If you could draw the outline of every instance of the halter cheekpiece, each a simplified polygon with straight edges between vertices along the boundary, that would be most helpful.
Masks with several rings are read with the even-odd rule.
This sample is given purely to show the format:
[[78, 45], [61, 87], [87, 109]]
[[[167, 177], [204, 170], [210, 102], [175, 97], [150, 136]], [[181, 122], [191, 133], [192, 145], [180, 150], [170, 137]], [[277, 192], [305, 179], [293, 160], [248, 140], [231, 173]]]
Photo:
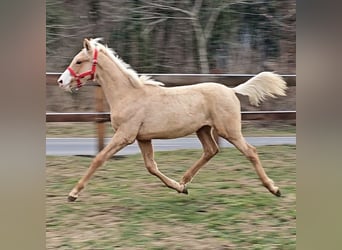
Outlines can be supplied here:
[[94, 54], [92, 67], [91, 70], [84, 72], [80, 74], [76, 74], [75, 72], [70, 66], [67, 68], [72, 76], [76, 79], [77, 83], [77, 88], [83, 87], [82, 86], [81, 79], [89, 75], [90, 75], [90, 79], [88, 80], [93, 80], [95, 76], [96, 67], [97, 63], [98, 50], [95, 47], [94, 52]]

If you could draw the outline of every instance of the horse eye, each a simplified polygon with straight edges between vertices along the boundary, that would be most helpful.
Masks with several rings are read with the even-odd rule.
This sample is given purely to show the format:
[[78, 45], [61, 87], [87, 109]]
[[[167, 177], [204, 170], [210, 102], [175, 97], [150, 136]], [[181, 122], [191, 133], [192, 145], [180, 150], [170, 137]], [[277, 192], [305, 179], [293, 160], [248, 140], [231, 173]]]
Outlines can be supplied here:
[[76, 64], [81, 64], [83, 62], [81, 61], [77, 61]]

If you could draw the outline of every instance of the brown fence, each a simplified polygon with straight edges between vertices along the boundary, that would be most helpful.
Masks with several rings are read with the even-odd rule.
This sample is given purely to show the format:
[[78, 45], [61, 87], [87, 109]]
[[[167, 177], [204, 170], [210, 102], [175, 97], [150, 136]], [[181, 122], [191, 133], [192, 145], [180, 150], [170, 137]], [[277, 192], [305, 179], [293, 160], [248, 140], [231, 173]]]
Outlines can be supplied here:
[[[104, 123], [110, 121], [110, 112], [104, 112], [104, 96], [101, 88], [96, 83], [91, 83], [87, 86], [97, 86], [95, 93], [96, 103], [95, 112], [79, 113], [46, 113], [46, 122], [95, 122], [97, 127], [98, 141], [98, 150], [102, 149], [104, 146], [104, 134], [105, 128]], [[164, 83], [168, 87], [194, 84], [200, 82], [216, 82], [232, 87], [242, 83], [246, 81], [254, 75], [240, 74], [149, 74], [155, 79]], [[296, 120], [296, 111], [242, 111], [242, 120]], [[47, 85], [53, 85], [57, 86], [57, 80], [61, 73], [46, 73], [46, 81]], [[296, 86], [296, 75], [282, 75], [288, 86]]]

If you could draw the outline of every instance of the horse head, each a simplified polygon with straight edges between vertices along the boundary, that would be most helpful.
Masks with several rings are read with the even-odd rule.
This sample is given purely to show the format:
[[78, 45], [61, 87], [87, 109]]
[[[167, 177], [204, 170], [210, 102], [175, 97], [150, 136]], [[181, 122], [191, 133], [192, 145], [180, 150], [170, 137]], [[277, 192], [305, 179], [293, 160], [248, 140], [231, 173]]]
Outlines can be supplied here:
[[73, 59], [70, 64], [67, 68], [62, 74], [59, 78], [58, 81], [59, 86], [67, 91], [74, 92], [72, 91], [77, 90], [81, 87], [89, 80], [94, 80], [95, 76], [97, 62], [98, 50], [88, 39], [84, 39], [83, 46], [84, 47]]

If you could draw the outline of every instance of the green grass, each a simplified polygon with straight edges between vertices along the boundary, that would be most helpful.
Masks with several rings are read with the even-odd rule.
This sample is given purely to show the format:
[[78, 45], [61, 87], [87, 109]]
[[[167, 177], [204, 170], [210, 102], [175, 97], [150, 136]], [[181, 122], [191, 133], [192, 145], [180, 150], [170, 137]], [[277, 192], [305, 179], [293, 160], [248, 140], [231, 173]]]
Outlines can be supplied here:
[[[203, 168], [189, 185], [189, 195], [178, 194], [176, 191], [166, 188], [156, 177], [152, 176], [145, 170], [141, 155], [112, 159], [98, 170], [75, 203], [66, 202], [67, 195], [87, 168], [92, 159], [85, 157], [56, 157], [48, 156], [46, 162], [46, 239], [47, 249], [253, 249], [296, 249], [296, 146], [266, 146], [258, 148], [259, 155], [268, 174], [281, 189], [283, 195], [280, 199], [272, 195], [261, 185], [251, 164], [235, 149], [224, 149]], [[156, 152], [156, 161], [161, 172], [178, 181], [187, 168], [200, 156], [201, 152], [196, 150], [182, 150], [170, 152]]]

